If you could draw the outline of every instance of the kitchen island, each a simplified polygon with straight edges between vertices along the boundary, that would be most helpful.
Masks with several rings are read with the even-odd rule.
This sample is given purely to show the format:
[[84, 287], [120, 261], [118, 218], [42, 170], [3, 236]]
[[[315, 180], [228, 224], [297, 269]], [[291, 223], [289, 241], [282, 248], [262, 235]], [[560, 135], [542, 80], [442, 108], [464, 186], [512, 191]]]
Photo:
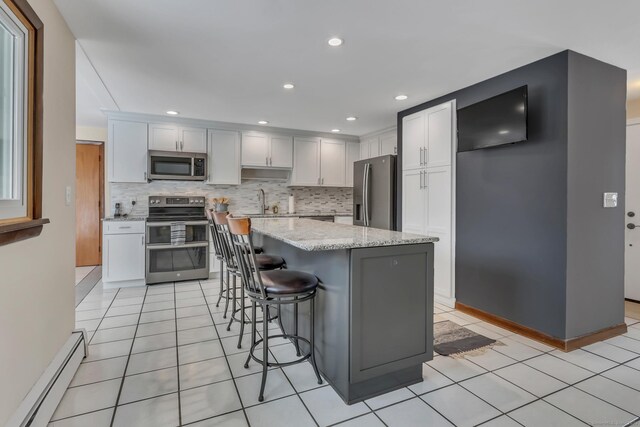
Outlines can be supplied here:
[[[317, 364], [323, 376], [346, 402], [350, 404], [422, 381], [422, 363], [433, 358], [433, 244], [438, 238], [405, 233], [303, 219], [284, 218], [280, 219], [251, 219], [255, 244], [263, 247], [266, 253], [281, 255], [286, 260], [287, 268], [315, 274], [321, 282], [316, 298], [315, 339]], [[299, 315], [300, 334], [309, 338], [309, 304], [300, 304]], [[293, 330], [293, 308], [283, 306], [281, 318], [284, 329], [288, 332]]]

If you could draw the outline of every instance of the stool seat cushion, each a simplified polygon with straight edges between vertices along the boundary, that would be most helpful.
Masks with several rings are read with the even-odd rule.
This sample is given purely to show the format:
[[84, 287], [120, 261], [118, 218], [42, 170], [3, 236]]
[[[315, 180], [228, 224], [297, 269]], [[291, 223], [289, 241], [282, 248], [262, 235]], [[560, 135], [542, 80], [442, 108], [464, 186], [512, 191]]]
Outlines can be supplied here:
[[260, 273], [267, 295], [292, 295], [310, 292], [316, 289], [318, 285], [318, 280], [316, 276], [305, 272], [290, 270], [274, 270], [270, 271], [261, 271]]
[[274, 255], [262, 254], [257, 254], [256, 259], [258, 266], [259, 270], [272, 270], [281, 268], [285, 265], [285, 261], [282, 257]]
[[254, 253], [257, 254], [262, 254], [264, 252], [262, 247], [258, 246], [254, 246]]

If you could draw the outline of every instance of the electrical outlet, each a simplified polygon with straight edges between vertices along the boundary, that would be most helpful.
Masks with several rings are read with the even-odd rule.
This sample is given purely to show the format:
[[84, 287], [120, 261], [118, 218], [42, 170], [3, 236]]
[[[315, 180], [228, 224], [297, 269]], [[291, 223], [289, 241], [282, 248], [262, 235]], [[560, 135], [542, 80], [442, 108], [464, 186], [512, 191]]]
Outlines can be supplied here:
[[605, 192], [603, 196], [603, 207], [606, 208], [613, 208], [617, 207], [618, 193], [614, 192]]

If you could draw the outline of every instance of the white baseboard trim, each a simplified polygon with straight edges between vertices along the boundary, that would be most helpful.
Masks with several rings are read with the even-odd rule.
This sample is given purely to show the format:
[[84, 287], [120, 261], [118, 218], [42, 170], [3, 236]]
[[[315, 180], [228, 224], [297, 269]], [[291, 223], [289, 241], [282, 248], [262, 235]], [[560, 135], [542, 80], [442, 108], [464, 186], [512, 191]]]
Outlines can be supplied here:
[[435, 302], [439, 303], [451, 308], [455, 308], [455, 304], [456, 300], [454, 296], [454, 298], [450, 298], [442, 296], [436, 294], [434, 297]]
[[86, 344], [87, 342], [85, 330], [75, 330], [56, 355], [53, 360], [22, 402], [6, 427], [34, 427], [47, 426], [52, 416], [77, 370], [82, 360], [87, 354]]
[[138, 279], [134, 280], [119, 281], [109, 282], [103, 282], [103, 289], [107, 289], [126, 288], [144, 286], [146, 285], [145, 279]]

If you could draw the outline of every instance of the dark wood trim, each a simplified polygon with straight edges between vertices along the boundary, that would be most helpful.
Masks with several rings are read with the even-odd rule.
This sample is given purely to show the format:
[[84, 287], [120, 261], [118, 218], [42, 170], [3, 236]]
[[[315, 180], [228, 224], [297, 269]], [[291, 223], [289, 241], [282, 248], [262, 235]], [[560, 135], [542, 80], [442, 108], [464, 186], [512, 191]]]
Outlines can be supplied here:
[[19, 222], [12, 224], [4, 225], [0, 227], [0, 246], [28, 239], [40, 235], [44, 225], [50, 223], [51, 220], [44, 218]]
[[551, 336], [531, 328], [519, 324], [476, 308], [475, 308], [456, 301], [455, 306], [457, 310], [483, 320], [487, 322], [537, 341], [557, 348], [566, 352], [574, 350], [583, 347], [587, 345], [623, 334], [627, 331], [627, 327], [625, 323], [620, 324], [579, 337], [568, 339], [563, 339]]
[[16, 218], [2, 221], [0, 225], [0, 245], [2, 245], [37, 236], [41, 233], [42, 226], [49, 223], [49, 219], [43, 219], [42, 203], [43, 183], [43, 85], [44, 63], [44, 29], [43, 24], [27, 0], [3, 0], [8, 7], [24, 22], [29, 31], [28, 74], [27, 127], [27, 213], [26, 218]]

